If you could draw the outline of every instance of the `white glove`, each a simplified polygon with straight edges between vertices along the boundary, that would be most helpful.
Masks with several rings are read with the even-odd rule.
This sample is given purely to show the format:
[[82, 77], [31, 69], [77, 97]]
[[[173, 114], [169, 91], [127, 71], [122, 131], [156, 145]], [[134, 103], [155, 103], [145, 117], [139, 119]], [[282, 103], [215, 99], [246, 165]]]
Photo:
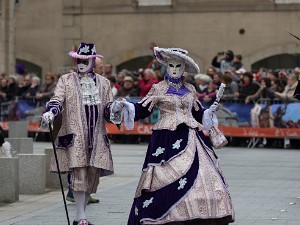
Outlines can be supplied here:
[[217, 110], [218, 112], [219, 107], [219, 103], [215, 101], [209, 108], [208, 110], [208, 114], [209, 116], [213, 116], [213, 115]]
[[124, 107], [124, 103], [125, 102], [121, 101], [116, 100], [113, 105], [112, 110], [113, 113], [118, 113], [122, 112], [122, 111]]
[[54, 119], [54, 114], [50, 111], [48, 112], [47, 112], [42, 115], [41, 122], [41, 127], [46, 127], [44, 128], [48, 127], [48, 125], [52, 123]]

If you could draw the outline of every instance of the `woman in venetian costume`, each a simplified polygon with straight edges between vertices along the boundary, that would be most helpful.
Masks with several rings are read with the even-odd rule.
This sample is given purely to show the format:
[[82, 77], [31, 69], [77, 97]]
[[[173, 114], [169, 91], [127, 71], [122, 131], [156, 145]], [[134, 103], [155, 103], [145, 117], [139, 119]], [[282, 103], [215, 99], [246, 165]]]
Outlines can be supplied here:
[[208, 131], [213, 125], [217, 127], [217, 119], [214, 112], [218, 109], [218, 102], [213, 103], [209, 109], [204, 109], [198, 101], [195, 88], [190, 84], [183, 81], [183, 73], [199, 74], [199, 67], [187, 54], [186, 50], [175, 48], [163, 48], [155, 47], [154, 51], [158, 60], [167, 67], [167, 74], [164, 80], [153, 86], [147, 95], [139, 103], [133, 104], [124, 100], [114, 102], [111, 113], [120, 118], [120, 114], [124, 116], [124, 122], [127, 129], [132, 129], [134, 120], [142, 119], [150, 115], [153, 107], [159, 107], [161, 115], [160, 121], [153, 126], [153, 130], [148, 147], [141, 175], [128, 221], [128, 225], [155, 224], [219, 224], [226, 224], [234, 222], [234, 212], [227, 185], [218, 163], [218, 159], [208, 138], [204, 135], [203, 130]]

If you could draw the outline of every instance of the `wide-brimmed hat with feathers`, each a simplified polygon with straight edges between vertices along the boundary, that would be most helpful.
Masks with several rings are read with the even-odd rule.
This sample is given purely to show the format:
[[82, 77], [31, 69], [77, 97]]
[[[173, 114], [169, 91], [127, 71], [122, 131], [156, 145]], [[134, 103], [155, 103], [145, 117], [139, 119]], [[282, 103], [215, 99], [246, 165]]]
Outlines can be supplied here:
[[94, 44], [92, 43], [87, 43], [81, 42], [79, 47], [77, 51], [78, 52], [72, 51], [71, 50], [68, 54], [72, 57], [75, 58], [88, 59], [98, 57], [103, 58], [103, 56], [99, 54], [96, 54], [96, 49]]
[[168, 62], [172, 60], [177, 60], [181, 61], [185, 63], [185, 72], [192, 74], [199, 74], [200, 72], [200, 70], [198, 66], [191, 57], [188, 56], [188, 51], [185, 50], [180, 48], [164, 48], [154, 47], [154, 52], [156, 57], [159, 62], [166, 66], [168, 66]]

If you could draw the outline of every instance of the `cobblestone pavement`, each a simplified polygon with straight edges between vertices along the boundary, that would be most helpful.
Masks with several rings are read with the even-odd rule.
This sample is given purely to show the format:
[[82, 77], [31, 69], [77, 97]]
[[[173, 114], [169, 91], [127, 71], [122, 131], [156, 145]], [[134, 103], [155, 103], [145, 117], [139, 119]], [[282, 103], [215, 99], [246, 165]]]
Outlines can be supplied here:
[[[236, 213], [236, 221], [233, 225], [300, 225], [300, 150], [274, 149], [225, 148], [217, 151], [224, 174], [227, 179], [234, 206]], [[129, 212], [146, 150], [146, 145], [122, 145], [112, 144], [112, 150], [115, 166], [115, 174], [111, 176], [101, 178], [100, 184], [98, 192], [93, 196], [100, 199], [100, 203], [89, 205], [87, 211], [88, 219], [98, 225], [126, 225]], [[20, 201], [16, 203], [0, 207], [0, 225], [16, 224], [17, 225], [60, 225], [67, 224], [62, 198], [59, 190], [47, 190], [46, 194], [38, 195], [20, 195]], [[34, 153], [42, 153], [44, 148], [51, 147], [51, 143], [44, 143], [38, 142], [34, 144]], [[75, 213], [75, 203], [68, 203], [68, 207], [71, 223]]]

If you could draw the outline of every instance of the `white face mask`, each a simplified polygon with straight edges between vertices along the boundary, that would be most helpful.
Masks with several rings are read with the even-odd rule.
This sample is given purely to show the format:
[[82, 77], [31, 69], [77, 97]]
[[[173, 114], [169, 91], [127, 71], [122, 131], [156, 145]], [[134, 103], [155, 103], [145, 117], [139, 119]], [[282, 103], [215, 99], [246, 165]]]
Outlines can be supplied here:
[[185, 67], [185, 64], [184, 63], [180, 61], [172, 60], [173, 61], [169, 61], [167, 65], [167, 71], [170, 76], [174, 78], [178, 78], [183, 75]]
[[81, 73], [87, 73], [92, 71], [93, 69], [93, 58], [89, 58], [91, 59], [77, 59], [77, 68], [80, 74]]

